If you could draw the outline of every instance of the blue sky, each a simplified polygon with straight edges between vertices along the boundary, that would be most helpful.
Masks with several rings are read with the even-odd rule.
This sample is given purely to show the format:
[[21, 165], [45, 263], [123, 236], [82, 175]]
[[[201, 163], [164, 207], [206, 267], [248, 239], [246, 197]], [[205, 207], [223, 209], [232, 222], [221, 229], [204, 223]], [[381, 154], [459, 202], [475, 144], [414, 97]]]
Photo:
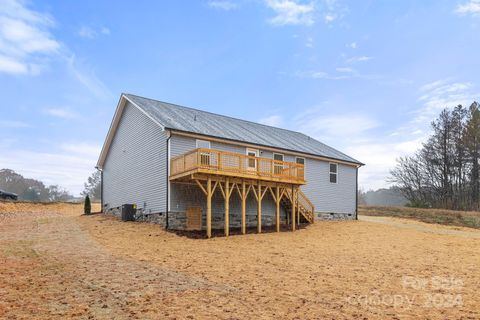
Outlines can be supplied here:
[[386, 178], [397, 157], [414, 152], [429, 133], [429, 123], [442, 108], [480, 99], [480, 0], [438, 1], [230, 0], [166, 1], [41, 1], [0, 0], [0, 167], [7, 167], [50, 184], [60, 184], [76, 194], [82, 190], [83, 183], [93, 170], [121, 91], [304, 132], [366, 163], [360, 171], [360, 185], [366, 189], [386, 186]]

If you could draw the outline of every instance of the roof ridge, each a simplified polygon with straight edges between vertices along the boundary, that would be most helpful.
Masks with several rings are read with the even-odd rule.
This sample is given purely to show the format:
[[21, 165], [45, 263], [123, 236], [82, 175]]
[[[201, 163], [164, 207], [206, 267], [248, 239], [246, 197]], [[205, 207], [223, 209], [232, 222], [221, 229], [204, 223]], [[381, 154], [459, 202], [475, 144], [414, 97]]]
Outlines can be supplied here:
[[289, 129], [274, 126], [260, 123], [254, 121], [238, 118], [231, 116], [225, 115], [204, 110], [178, 104], [164, 101], [145, 97], [129, 93], [123, 93], [121, 94], [133, 96], [140, 98], [154, 101], [167, 104], [178, 107], [193, 110], [202, 112], [210, 114], [217, 116], [228, 118], [244, 122], [252, 123], [256, 125], [268, 127], [272, 128], [286, 131], [291, 132], [302, 135], [308, 138], [313, 139], [323, 144], [323, 143], [313, 138], [308, 135], [301, 132]]

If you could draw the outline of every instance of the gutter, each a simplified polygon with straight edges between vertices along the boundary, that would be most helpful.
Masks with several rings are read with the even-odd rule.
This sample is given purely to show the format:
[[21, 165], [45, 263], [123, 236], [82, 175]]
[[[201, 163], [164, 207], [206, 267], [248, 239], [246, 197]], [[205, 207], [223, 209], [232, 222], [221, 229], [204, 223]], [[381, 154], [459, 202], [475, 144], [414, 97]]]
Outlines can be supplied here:
[[103, 181], [103, 170], [96, 166], [95, 169], [99, 170], [101, 175], [101, 187], [100, 185], [101, 191], [100, 189], [101, 195], [101, 213], [104, 213], [104, 195], [103, 188], [104, 190]]
[[166, 173], [166, 219], [165, 229], [169, 228], [169, 181], [170, 165], [170, 152], [169, 148], [170, 144], [171, 133], [170, 131], [167, 139], [166, 142], [166, 159], [167, 163], [166, 164], [167, 168]]
[[358, 168], [356, 168], [356, 201], [355, 216], [355, 220], [358, 220]]

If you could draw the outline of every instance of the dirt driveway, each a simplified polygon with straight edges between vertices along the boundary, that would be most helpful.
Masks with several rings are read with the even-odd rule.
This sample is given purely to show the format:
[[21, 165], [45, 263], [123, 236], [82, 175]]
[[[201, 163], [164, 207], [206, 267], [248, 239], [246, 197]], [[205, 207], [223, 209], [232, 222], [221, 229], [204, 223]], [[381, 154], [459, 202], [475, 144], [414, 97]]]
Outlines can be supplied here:
[[294, 233], [288, 232], [214, 238], [209, 240], [191, 239], [166, 232], [155, 225], [122, 222], [100, 215], [81, 217], [74, 213], [52, 211], [0, 214], [0, 318], [15, 319], [61, 318], [70, 317], [84, 319], [248, 319], [408, 319], [412, 318], [449, 319], [480, 319], [480, 313], [480, 239], [432, 232], [367, 221], [338, 222], [320, 222]]

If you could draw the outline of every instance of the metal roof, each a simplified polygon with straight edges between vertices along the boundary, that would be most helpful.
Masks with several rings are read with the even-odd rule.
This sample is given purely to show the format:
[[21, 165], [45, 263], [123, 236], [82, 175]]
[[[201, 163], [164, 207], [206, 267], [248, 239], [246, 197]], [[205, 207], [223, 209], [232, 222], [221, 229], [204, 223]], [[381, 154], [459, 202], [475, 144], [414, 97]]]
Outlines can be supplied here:
[[264, 146], [304, 153], [349, 162], [362, 165], [359, 161], [319, 141], [302, 133], [270, 126], [191, 108], [146, 98], [130, 94], [124, 94], [124, 96], [165, 128], [175, 130], [220, 138]]

